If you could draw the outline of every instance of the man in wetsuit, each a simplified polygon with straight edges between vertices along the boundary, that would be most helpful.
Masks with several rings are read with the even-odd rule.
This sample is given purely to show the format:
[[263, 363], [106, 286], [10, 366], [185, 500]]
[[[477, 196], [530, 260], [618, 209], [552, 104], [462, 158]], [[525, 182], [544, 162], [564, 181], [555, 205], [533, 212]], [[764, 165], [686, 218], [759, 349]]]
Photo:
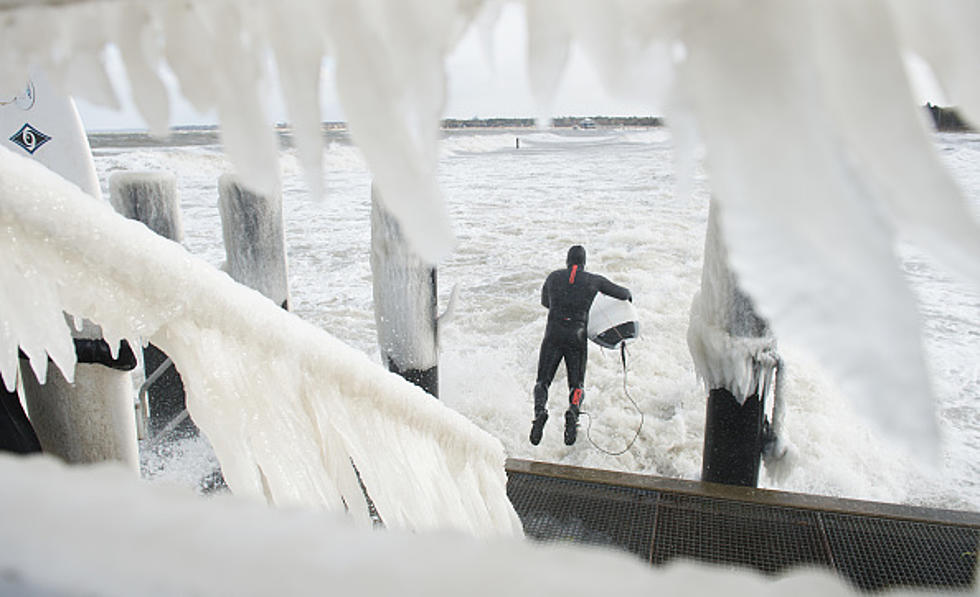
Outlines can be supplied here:
[[599, 292], [623, 300], [632, 300], [630, 291], [609, 281], [605, 277], [584, 271], [586, 260], [586, 251], [581, 245], [574, 245], [568, 251], [565, 269], [556, 270], [548, 276], [542, 289], [541, 305], [549, 309], [547, 326], [540, 350], [536, 384], [534, 388], [534, 400], [535, 416], [530, 434], [530, 441], [534, 446], [539, 444], [548, 415], [547, 407], [548, 390], [561, 360], [565, 361], [569, 391], [569, 407], [565, 414], [565, 429], [564, 440], [566, 445], [574, 445], [577, 435], [577, 422], [584, 393], [584, 380], [587, 361], [587, 332], [589, 312], [595, 295]]

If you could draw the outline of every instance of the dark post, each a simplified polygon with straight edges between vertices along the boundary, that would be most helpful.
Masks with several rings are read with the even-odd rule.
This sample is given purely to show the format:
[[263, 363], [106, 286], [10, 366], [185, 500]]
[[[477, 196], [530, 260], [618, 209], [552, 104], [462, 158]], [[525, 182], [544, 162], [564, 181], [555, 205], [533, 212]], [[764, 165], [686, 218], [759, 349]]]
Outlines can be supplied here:
[[[752, 379], [739, 385], [739, 380], [705, 378], [710, 387], [706, 407], [702, 469], [702, 481], [753, 487], [757, 486], [764, 441], [765, 403], [766, 389], [777, 360], [768, 322], [757, 314], [750, 298], [740, 290], [734, 275], [728, 268], [727, 256], [719, 224], [716, 204], [713, 200], [709, 209], [709, 219], [706, 240], [701, 293], [698, 299], [701, 303], [702, 329], [719, 329], [733, 341], [727, 344], [739, 352], [729, 354], [701, 354], [700, 358], [722, 361], [744, 359], [752, 361], [745, 368], [752, 371]], [[760, 353], [738, 348], [750, 339], [768, 340], [772, 353]], [[716, 364], [710, 370], [723, 371], [727, 368]], [[740, 397], [734, 393], [741, 390], [748, 394]]]

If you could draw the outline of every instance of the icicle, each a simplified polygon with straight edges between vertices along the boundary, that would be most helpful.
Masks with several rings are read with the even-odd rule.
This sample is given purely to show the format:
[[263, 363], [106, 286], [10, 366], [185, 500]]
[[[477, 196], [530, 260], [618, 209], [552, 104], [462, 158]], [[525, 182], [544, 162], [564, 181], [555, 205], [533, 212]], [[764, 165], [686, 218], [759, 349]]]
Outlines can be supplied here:
[[435, 5], [419, 0], [391, 3], [373, 0], [357, 3], [331, 2], [328, 9], [328, 24], [335, 58], [338, 90], [353, 138], [363, 152], [389, 209], [398, 219], [406, 236], [425, 260], [435, 263], [447, 254], [455, 241], [447, 213], [435, 177], [439, 120], [445, 99], [444, 59], [460, 32], [462, 25], [475, 8], [461, 17], [455, 1], [443, 0]]
[[980, 124], [980, 83], [976, 75], [976, 65], [980, 57], [980, 42], [976, 35], [975, 23], [980, 22], [980, 5], [970, 0], [950, 0], [940, 3], [924, 3], [913, 0], [886, 0], [902, 40], [906, 47], [925, 59], [940, 82], [946, 95], [975, 125]]
[[115, 37], [125, 66], [135, 104], [148, 124], [151, 133], [158, 136], [164, 136], [168, 133], [169, 117], [169, 105], [167, 91], [157, 72], [159, 51], [156, 46], [159, 42], [158, 38], [152, 35], [152, 16], [145, 6], [129, 3], [122, 6], [114, 15], [116, 33]]
[[528, 74], [532, 92], [539, 106], [538, 125], [551, 121], [550, 107], [568, 61], [570, 50], [570, 36], [563, 21], [564, 5], [553, 0], [527, 0], [528, 56]]
[[[813, 51], [819, 43], [808, 12], [795, 5], [773, 2], [726, 4], [690, 30], [683, 41], [689, 53], [680, 78], [708, 148], [707, 162], [715, 192], [725, 209], [723, 224], [734, 271], [781, 338], [792, 338], [811, 347], [837, 375], [861, 410], [881, 428], [905, 440], [916, 454], [935, 454], [937, 433], [913, 298], [891, 252], [894, 238], [879, 206], [870, 199], [863, 179], [842, 154], [833, 132], [839, 125], [824, 100], [824, 81]], [[793, 138], [793, 151], [781, 150], [780, 143]]]
[[[267, 7], [266, 18], [270, 43], [275, 53], [280, 85], [291, 120], [291, 129], [304, 171], [306, 181], [312, 195], [317, 198], [323, 194], [323, 172], [322, 161], [323, 139], [321, 128], [319, 97], [320, 73], [326, 46], [322, 31], [318, 25], [324, 21], [321, 8], [318, 4], [294, 0]], [[304, 40], [302, 44], [295, 43], [296, 38]]]
[[[889, 22], [887, 12], [877, 3], [855, 3], [844, 0], [833, 0], [820, 3], [819, 10], [811, 11], [809, 21], [815, 33], [813, 58], [822, 78], [822, 96], [843, 140], [840, 152], [850, 155], [861, 178], [866, 179], [876, 198], [885, 202], [903, 231], [954, 270], [980, 283], [980, 228], [956, 185], [942, 166], [929, 138], [921, 107], [915, 105], [899, 51], [899, 42], [893, 29], [881, 25]], [[852, 60], [857, 55], [863, 56], [863, 60]]]

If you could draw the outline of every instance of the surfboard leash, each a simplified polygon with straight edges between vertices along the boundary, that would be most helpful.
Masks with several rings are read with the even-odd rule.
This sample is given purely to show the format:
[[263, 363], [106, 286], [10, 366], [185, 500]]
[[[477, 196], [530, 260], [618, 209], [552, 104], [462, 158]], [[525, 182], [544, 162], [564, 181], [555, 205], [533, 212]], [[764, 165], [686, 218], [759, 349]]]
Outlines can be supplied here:
[[589, 413], [584, 410], [580, 413], [588, 418], [588, 422], [586, 434], [587, 438], [595, 449], [607, 455], [614, 456], [618, 456], [624, 454], [632, 448], [642, 430], [645, 420], [645, 415], [630, 394], [628, 389], [627, 344], [624, 339], [620, 345], [621, 360], [623, 369], [623, 390], [626, 397], [640, 415], [640, 422], [632, 438], [623, 449], [617, 452], [607, 450], [597, 445], [591, 437], [591, 428], [593, 419]]

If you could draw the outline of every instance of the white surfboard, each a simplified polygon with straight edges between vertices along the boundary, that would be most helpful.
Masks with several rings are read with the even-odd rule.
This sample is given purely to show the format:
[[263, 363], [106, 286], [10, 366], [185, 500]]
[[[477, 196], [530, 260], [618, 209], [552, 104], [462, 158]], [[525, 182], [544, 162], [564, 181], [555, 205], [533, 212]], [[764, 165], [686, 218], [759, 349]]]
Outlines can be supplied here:
[[617, 299], [603, 294], [597, 294], [590, 309], [587, 333], [590, 340], [603, 347], [613, 349], [617, 348], [621, 342], [635, 338], [639, 336], [639, 324], [636, 311], [631, 301]]
[[[29, 366], [22, 367], [28, 413], [44, 450], [70, 462], [93, 462], [110, 459], [123, 462], [135, 470], [140, 470], [133, 406], [133, 386], [130, 374], [94, 364], [79, 364], [75, 371], [75, 384], [69, 384], [55, 367], [49, 367], [48, 378], [43, 386], [36, 380]], [[0, 144], [11, 150], [31, 157], [96, 198], [102, 198], [97, 175], [85, 130], [72, 99], [55, 88], [42, 73], [34, 72], [22, 92], [13, 97], [0, 97]], [[82, 332], [73, 332], [78, 337], [101, 337], [98, 327], [86, 322]]]

